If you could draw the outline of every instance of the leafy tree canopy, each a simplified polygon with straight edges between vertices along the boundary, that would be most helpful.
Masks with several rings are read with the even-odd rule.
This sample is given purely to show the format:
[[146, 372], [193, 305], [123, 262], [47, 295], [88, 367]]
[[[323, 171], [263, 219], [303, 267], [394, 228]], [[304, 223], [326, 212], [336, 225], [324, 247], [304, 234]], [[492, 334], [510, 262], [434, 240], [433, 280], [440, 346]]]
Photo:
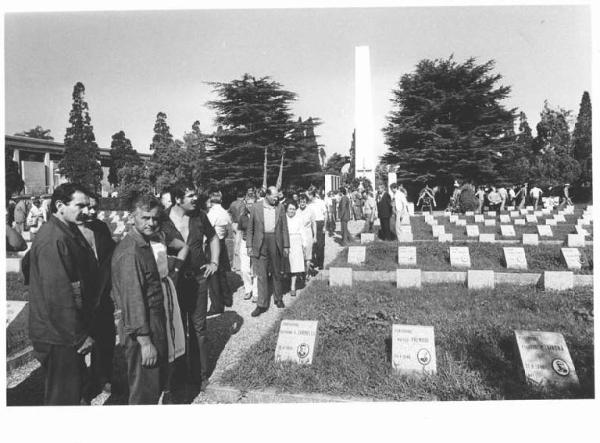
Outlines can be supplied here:
[[50, 140], [54, 140], [54, 137], [50, 135], [51, 129], [43, 129], [43, 127], [38, 125], [34, 128], [27, 131], [23, 131], [15, 134], [17, 136], [21, 136], [33, 138], [37, 139]]
[[126, 136], [124, 131], [120, 131], [112, 135], [112, 138], [110, 151], [111, 161], [111, 165], [109, 170], [108, 181], [114, 186], [119, 185], [118, 172], [122, 167], [141, 165], [142, 161], [137, 152], [133, 147], [130, 140]]

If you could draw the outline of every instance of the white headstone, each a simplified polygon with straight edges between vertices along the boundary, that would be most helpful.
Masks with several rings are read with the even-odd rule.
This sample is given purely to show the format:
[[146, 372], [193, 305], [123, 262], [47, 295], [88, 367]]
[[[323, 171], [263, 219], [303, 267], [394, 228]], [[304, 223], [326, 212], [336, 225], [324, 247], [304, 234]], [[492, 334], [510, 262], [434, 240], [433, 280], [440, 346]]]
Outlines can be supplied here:
[[549, 226], [557, 226], [557, 220], [552, 218], [548, 218], [546, 219], [545, 220], [545, 224]]
[[412, 243], [413, 241], [413, 234], [411, 233], [404, 232], [400, 232], [397, 238], [397, 241], [400, 243]]
[[538, 211], [534, 211], [533, 214], [537, 217], [541, 217], [543, 216], [543, 212], [540, 210], [536, 210]]
[[317, 334], [318, 321], [294, 320], [283, 320], [280, 326], [277, 343], [275, 351], [275, 361], [292, 361], [299, 364], [311, 364], [313, 360]]
[[441, 234], [445, 234], [445, 227], [442, 225], [439, 226], [435, 225], [431, 227], [433, 228], [432, 229], [433, 237], [436, 238]]
[[554, 216], [554, 220], [556, 220], [556, 222], [560, 222], [562, 223], [566, 222], [564, 215], [560, 214], [558, 214]]
[[416, 247], [412, 246], [406, 246], [402, 247], [398, 247], [398, 266], [415, 266], [417, 263], [417, 256]]
[[580, 270], [582, 266], [581, 263], [581, 258], [580, 251], [576, 248], [566, 248], [561, 248], [561, 253], [564, 261], [568, 269], [573, 270]]
[[524, 249], [520, 247], [503, 247], [507, 269], [514, 269], [527, 270], [527, 263]]
[[452, 267], [457, 267], [470, 268], [471, 264], [470, 258], [469, 251], [468, 247], [450, 247], [450, 261]]
[[577, 234], [568, 234], [567, 242], [567, 246], [570, 247], [584, 247], [585, 245], [585, 237], [581, 235]]
[[484, 216], [481, 214], [476, 214], [474, 218], [475, 223], [483, 223], [484, 221]]
[[398, 288], [421, 288], [421, 269], [397, 269], [396, 281]]
[[467, 225], [466, 228], [466, 232], [468, 237], [478, 237], [480, 233], [479, 232], [479, 227], [476, 225]]
[[572, 289], [574, 285], [573, 271], [545, 271], [543, 275], [544, 289], [547, 290], [555, 290], [559, 291]]
[[412, 229], [410, 225], [400, 225], [399, 227], [399, 231], [403, 233], [408, 233], [412, 234]]
[[585, 237], [585, 236], [589, 236], [590, 234], [589, 232], [580, 226], [576, 226], [575, 225], [576, 233]]
[[528, 210], [523, 208], [524, 209], [519, 209], [520, 216], [521, 215], [526, 215], [528, 212]]
[[361, 233], [361, 244], [373, 242], [375, 239], [375, 234], [373, 233]]
[[501, 225], [500, 227], [502, 236], [505, 237], [516, 237], [516, 233], [513, 225]]
[[526, 225], [526, 221], [523, 219], [516, 219], [515, 218], [514, 223], [515, 226], [520, 225]]
[[26, 306], [28, 302], [26, 301], [15, 301], [7, 300], [6, 323], [7, 328], [12, 322]]
[[362, 246], [350, 246], [348, 249], [348, 264], [360, 264], [365, 262], [366, 256], [366, 247]]
[[532, 384], [544, 386], [550, 385], [558, 389], [579, 386], [579, 381], [570, 354], [563, 336], [559, 333], [536, 331], [527, 331], [515, 330], [515, 336], [526, 378]]
[[480, 234], [479, 238], [479, 242], [484, 243], [495, 243], [495, 234], [489, 234], [485, 233], [487, 234]]
[[475, 215], [474, 211], [466, 211], [465, 214], [465, 216], [473, 216]]
[[496, 217], [497, 214], [496, 211], [487, 211], [486, 214], [489, 217]]
[[527, 206], [524, 208], [528, 211], [533, 211], [534, 209], [534, 207], [532, 206]]
[[551, 237], [553, 236], [553, 232], [552, 231], [551, 226], [547, 225], [537, 225], [537, 227], [538, 233], [540, 237]]
[[496, 226], [496, 220], [494, 219], [486, 219], [484, 223], [485, 226]]
[[506, 210], [510, 211], [514, 211], [515, 210], [515, 206], [508, 206], [507, 205]]
[[352, 286], [353, 276], [353, 272], [352, 268], [339, 268], [333, 267], [329, 269], [329, 286]]
[[539, 243], [539, 239], [538, 234], [523, 234], [523, 236], [522, 241], [523, 245], [536, 245], [536, 247]]
[[519, 211], [510, 211], [510, 217], [512, 218], [516, 218], [520, 216], [520, 215]]
[[511, 223], [511, 217], [507, 214], [503, 214], [501, 215], [500, 216], [500, 223], [505, 223], [503, 224], [510, 223]]
[[541, 212], [542, 212], [543, 215], [548, 215], [552, 213], [552, 209], [550, 208], [543, 208]]
[[486, 289], [490, 288], [493, 289], [495, 284], [494, 271], [490, 270], [467, 270], [467, 283], [469, 289]]
[[456, 226], [466, 226], [467, 224], [467, 220], [465, 219], [460, 219], [456, 221]]
[[401, 373], [432, 374], [436, 373], [436, 356], [435, 349], [434, 330], [432, 326], [402, 325], [394, 324], [392, 327], [392, 367]]
[[455, 222], [459, 219], [458, 215], [450, 215], [449, 220], [452, 223], [457, 223]]
[[537, 224], [537, 217], [535, 215], [531, 214], [527, 214], [526, 217], [527, 224], [528, 223], [532, 223]]

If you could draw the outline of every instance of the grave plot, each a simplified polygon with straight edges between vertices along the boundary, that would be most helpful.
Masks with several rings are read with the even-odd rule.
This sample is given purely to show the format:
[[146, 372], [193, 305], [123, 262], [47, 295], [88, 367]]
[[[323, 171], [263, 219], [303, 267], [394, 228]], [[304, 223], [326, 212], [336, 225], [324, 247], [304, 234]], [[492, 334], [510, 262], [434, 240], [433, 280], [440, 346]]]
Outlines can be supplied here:
[[[376, 242], [365, 246], [365, 259], [361, 264], [348, 262], [348, 254], [345, 250], [331, 262], [330, 267], [347, 267], [355, 270], [370, 271], [394, 271], [398, 268], [416, 268], [426, 271], [455, 271], [460, 269], [451, 265], [450, 252], [450, 247], [468, 247], [471, 263], [470, 269], [485, 270], [492, 270], [498, 272], [530, 272], [541, 273], [545, 271], [565, 271], [569, 270], [562, 253], [563, 245], [507, 245], [524, 249], [527, 265], [526, 269], [507, 268], [504, 250], [507, 246], [497, 243], [442, 243], [432, 242], [412, 244], [416, 252], [416, 265], [408, 261], [402, 265], [398, 265], [398, 244], [394, 242]], [[581, 260], [581, 268], [572, 270], [577, 274], [593, 274], [593, 246], [579, 248]]]
[[[519, 287], [504, 287], [500, 290], [471, 290], [459, 285], [425, 286], [420, 290], [400, 289], [388, 284], [358, 281], [353, 287], [331, 288], [325, 282], [315, 281], [292, 306], [283, 312], [283, 321], [318, 321], [318, 329], [311, 365], [275, 361], [280, 322], [258, 343], [247, 351], [236, 365], [226, 370], [221, 379], [222, 383], [241, 389], [271, 389], [283, 393], [316, 393], [338, 396], [392, 401], [411, 400], [476, 400], [574, 398], [594, 398], [594, 358], [593, 322], [577, 316], [576, 312], [591, 311], [593, 293], [592, 289], [579, 289], [565, 292], [546, 292], [534, 289], [525, 292]], [[579, 383], [562, 389], [541, 388], [525, 380], [521, 357], [517, 348], [515, 331], [554, 331], [564, 337]]]

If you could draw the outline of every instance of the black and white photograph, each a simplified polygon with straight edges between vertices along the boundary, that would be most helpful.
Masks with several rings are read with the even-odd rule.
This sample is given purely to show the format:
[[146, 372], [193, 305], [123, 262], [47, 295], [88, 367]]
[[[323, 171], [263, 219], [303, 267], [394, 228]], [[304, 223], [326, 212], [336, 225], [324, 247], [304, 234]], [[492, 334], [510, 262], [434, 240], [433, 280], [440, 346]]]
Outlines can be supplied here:
[[[582, 429], [595, 429], [588, 410], [595, 401], [592, 106], [597, 96], [595, 5], [587, 2], [369, 4], [365, 3], [232, 4], [180, 2], [175, 6], [118, 2], [20, 9], [16, 1], [3, 11], [5, 251], [6, 373], [4, 413], [61, 420], [74, 413], [94, 422], [95, 413], [142, 418], [148, 410], [160, 434], [185, 414], [185, 423], [209, 425], [208, 412], [223, 420], [209, 435], [230, 442], [229, 430], [252, 442], [277, 427], [280, 439], [303, 442], [302, 428], [307, 426], [311, 440], [340, 439], [371, 419], [383, 422], [360, 441], [382, 441], [383, 426], [396, 441], [406, 409], [423, 419], [423, 428], [437, 428], [432, 415], [485, 416], [497, 429], [484, 428], [475, 441], [493, 441], [512, 415], [556, 423], [559, 408], [572, 420], [581, 406]], [[305, 412], [321, 422], [327, 413], [344, 434], [317, 434]], [[47, 430], [53, 441], [72, 441], [58, 428]], [[532, 428], [530, 442], [553, 438]], [[573, 436], [569, 420], [556, 436]], [[242, 415], [248, 435], [239, 429]]]

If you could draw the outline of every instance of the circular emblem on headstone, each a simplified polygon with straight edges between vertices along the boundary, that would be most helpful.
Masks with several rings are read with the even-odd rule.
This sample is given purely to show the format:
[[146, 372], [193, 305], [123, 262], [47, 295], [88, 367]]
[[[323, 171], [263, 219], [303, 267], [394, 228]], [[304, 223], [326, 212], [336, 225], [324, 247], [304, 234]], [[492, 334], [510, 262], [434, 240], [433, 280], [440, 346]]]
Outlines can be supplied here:
[[300, 359], [302, 359], [306, 358], [309, 354], [310, 349], [309, 345], [305, 343], [301, 343], [298, 347], [297, 350], [297, 354]]
[[570, 370], [566, 362], [561, 359], [554, 359], [552, 362], [552, 366], [554, 370], [558, 375], [565, 376], [569, 375], [570, 371]]
[[418, 362], [424, 366], [428, 365], [431, 361], [431, 357], [430, 352], [426, 349], [422, 348], [424, 349], [419, 350], [417, 354], [417, 358]]

